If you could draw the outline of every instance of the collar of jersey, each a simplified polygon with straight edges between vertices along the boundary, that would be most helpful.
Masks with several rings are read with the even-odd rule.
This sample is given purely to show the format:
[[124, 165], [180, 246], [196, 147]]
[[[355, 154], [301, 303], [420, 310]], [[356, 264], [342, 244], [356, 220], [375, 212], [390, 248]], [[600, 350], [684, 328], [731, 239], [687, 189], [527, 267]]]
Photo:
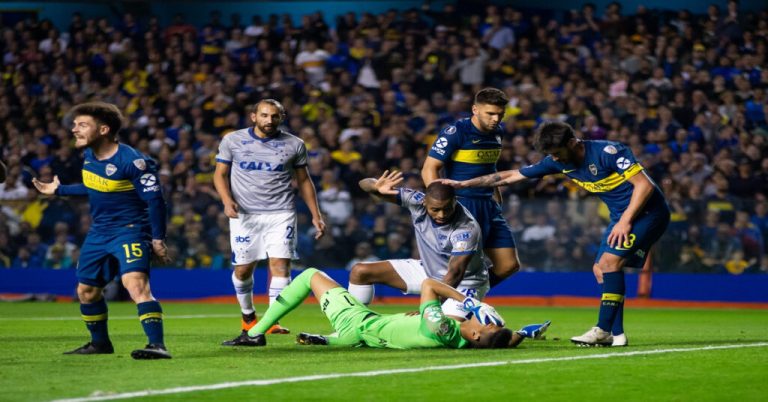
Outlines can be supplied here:
[[248, 130], [249, 135], [256, 140], [257, 140], [263, 143], [266, 142], [270, 141], [276, 138], [278, 136], [272, 137], [270, 137], [262, 138], [256, 135], [254, 130], [253, 127], [249, 127]]

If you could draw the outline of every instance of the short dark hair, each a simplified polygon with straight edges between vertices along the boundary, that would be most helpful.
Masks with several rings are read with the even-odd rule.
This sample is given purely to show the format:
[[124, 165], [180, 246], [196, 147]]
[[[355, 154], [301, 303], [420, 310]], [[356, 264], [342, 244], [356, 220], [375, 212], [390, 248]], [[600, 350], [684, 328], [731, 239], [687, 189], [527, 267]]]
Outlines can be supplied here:
[[543, 124], [537, 131], [534, 137], [533, 144], [537, 151], [544, 152], [558, 148], [567, 146], [568, 142], [575, 137], [573, 128], [569, 124], [561, 122], [549, 122]]
[[263, 99], [257, 103], [253, 106], [252, 113], [256, 113], [260, 104], [267, 104], [271, 105], [279, 110], [279, 112], [282, 118], [284, 118], [286, 114], [284, 106], [278, 101], [274, 99]]
[[500, 107], [504, 107], [509, 103], [509, 99], [505, 93], [497, 88], [487, 87], [477, 92], [474, 99], [474, 104], [488, 104]]
[[493, 349], [498, 348], [505, 348], [509, 346], [510, 341], [512, 337], [512, 331], [507, 328], [500, 328], [499, 330], [479, 339], [476, 345], [477, 348], [489, 348]]
[[431, 182], [427, 187], [425, 195], [437, 201], [444, 201], [455, 198], [455, 189], [452, 187], [442, 183], [438, 182]]
[[116, 105], [104, 102], [97, 101], [79, 104], [72, 109], [69, 114], [73, 119], [79, 116], [90, 116], [100, 124], [108, 126], [113, 137], [117, 137], [119, 131], [122, 127], [123, 123], [123, 115]]

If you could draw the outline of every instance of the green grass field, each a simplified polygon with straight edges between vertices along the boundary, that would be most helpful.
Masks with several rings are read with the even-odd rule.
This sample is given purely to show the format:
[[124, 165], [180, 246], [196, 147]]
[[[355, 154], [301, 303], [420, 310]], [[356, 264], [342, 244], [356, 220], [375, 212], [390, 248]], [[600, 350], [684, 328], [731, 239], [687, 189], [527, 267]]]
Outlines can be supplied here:
[[[132, 399], [159, 401], [330, 400], [412, 400], [416, 401], [506, 399], [576, 401], [584, 400], [661, 401], [768, 401], [768, 310], [627, 309], [625, 323], [631, 346], [624, 348], [578, 348], [570, 344], [568, 337], [582, 333], [595, 322], [596, 308], [499, 308], [511, 328], [548, 319], [554, 320], [545, 340], [524, 342], [519, 348], [506, 350], [422, 350], [408, 351], [296, 346], [293, 335], [268, 336], [268, 347], [231, 349], [219, 346], [220, 342], [237, 334], [240, 321], [237, 305], [164, 303], [167, 344], [174, 358], [166, 361], [132, 361], [129, 351], [146, 343], [132, 304], [110, 303], [110, 333], [117, 352], [113, 355], [89, 356], [65, 356], [60, 353], [87, 342], [86, 330], [80, 320], [77, 303], [5, 303], [0, 305], [0, 401], [39, 401], [63, 399], [106, 400], [138, 392]], [[294, 331], [329, 332], [331, 328], [315, 304], [302, 306], [281, 322]], [[406, 306], [374, 306], [383, 313], [405, 311]]]

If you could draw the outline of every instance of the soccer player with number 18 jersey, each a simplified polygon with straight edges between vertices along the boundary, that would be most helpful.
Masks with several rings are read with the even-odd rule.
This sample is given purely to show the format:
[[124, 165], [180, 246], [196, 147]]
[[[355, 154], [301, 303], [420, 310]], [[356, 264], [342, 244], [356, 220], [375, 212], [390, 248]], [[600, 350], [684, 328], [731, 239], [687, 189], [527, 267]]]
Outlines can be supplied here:
[[443, 181], [458, 188], [508, 185], [529, 178], [539, 178], [552, 174], [564, 174], [575, 183], [590, 192], [597, 194], [609, 209], [611, 221], [606, 231], [593, 268], [598, 281], [602, 282], [603, 290], [597, 325], [582, 335], [571, 338], [573, 343], [583, 346], [627, 346], [627, 341], [623, 326], [623, 310], [625, 293], [624, 266], [642, 267], [652, 245], [662, 236], [670, 220], [670, 210], [660, 189], [647, 175], [628, 147], [616, 142], [582, 140], [575, 138], [573, 128], [564, 122], [545, 123], [538, 131], [534, 140], [535, 148], [548, 155], [538, 163], [515, 170], [505, 171], [459, 182], [451, 180]]

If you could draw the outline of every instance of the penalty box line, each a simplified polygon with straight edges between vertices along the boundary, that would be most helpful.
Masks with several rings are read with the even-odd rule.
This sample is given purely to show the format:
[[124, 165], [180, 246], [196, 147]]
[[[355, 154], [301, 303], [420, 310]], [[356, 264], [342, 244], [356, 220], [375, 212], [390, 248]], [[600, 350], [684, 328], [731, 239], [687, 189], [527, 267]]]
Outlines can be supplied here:
[[98, 395], [87, 397], [55, 400], [52, 402], [84, 402], [126, 399], [153, 396], [215, 390], [251, 386], [264, 386], [278, 384], [304, 382], [355, 377], [370, 377], [399, 374], [462, 369], [484, 367], [569, 361], [652, 355], [701, 351], [746, 348], [764, 347], [768, 346], [768, 342], [757, 342], [759, 343], [721, 345], [690, 348], [674, 348], [585, 355], [562, 357], [525, 359], [517, 360], [473, 363], [441, 366], [433, 366], [369, 371], [346, 373], [334, 373], [270, 379], [229, 382], [205, 385], [177, 387], [157, 390], [148, 390], [106, 395]]

